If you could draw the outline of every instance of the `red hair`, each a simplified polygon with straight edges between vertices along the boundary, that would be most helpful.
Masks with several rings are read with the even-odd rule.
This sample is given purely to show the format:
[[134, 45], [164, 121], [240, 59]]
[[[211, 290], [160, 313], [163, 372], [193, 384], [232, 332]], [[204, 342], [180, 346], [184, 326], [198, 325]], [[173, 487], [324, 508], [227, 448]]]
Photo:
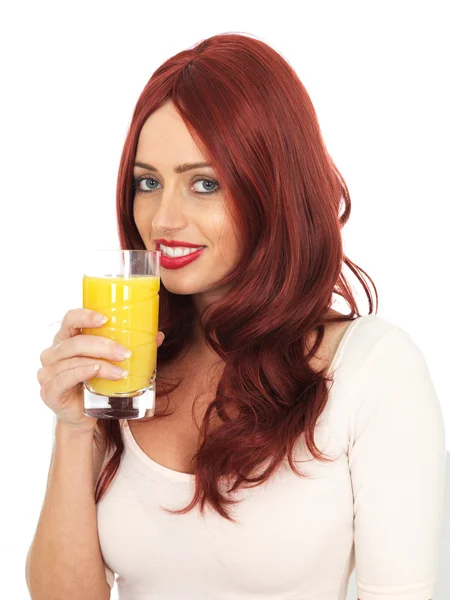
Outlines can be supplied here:
[[[279, 53], [261, 41], [247, 35], [223, 34], [211, 37], [167, 60], [152, 76], [137, 101], [120, 162], [117, 187], [117, 212], [120, 243], [123, 249], [146, 249], [133, 218], [132, 172], [140, 130], [150, 115], [168, 100], [173, 103], [202, 152], [216, 170], [221, 187], [227, 195], [242, 251], [240, 262], [221, 282], [229, 291], [200, 315], [206, 341], [225, 363], [214, 401], [208, 406], [201, 426], [198, 450], [194, 457], [195, 491], [192, 503], [172, 514], [184, 514], [199, 504], [202, 515], [206, 503], [231, 522], [235, 522], [226, 507], [237, 502], [226, 495], [249, 483], [259, 485], [268, 479], [287, 457], [292, 470], [303, 477], [294, 465], [292, 452], [302, 433], [313, 457], [326, 462], [314, 442], [314, 427], [326, 404], [332, 377], [326, 370], [314, 371], [308, 364], [323, 340], [325, 322], [353, 320], [360, 315], [351, 287], [342, 272], [345, 264], [363, 286], [372, 314], [373, 299], [363, 273], [373, 285], [378, 311], [378, 294], [371, 277], [343, 254], [341, 229], [350, 216], [351, 204], [348, 189], [326, 148], [312, 102], [294, 70]], [[165, 333], [165, 341], [158, 350], [158, 366], [182, 356], [192, 340], [192, 325], [195, 318], [192, 296], [170, 294], [161, 281], [159, 329]], [[107, 449], [117, 448], [99, 477], [94, 494], [98, 503], [116, 473], [124, 447], [119, 422], [99, 419], [98, 426], [107, 439]], [[326, 319], [335, 293], [349, 304], [350, 314]], [[318, 334], [309, 353], [304, 336], [313, 330]], [[233, 484], [228, 491], [218, 488], [221, 477]], [[157, 397], [168, 391], [157, 378]], [[259, 476], [250, 476], [267, 461], [267, 466]], [[221, 424], [211, 429], [213, 418]]]

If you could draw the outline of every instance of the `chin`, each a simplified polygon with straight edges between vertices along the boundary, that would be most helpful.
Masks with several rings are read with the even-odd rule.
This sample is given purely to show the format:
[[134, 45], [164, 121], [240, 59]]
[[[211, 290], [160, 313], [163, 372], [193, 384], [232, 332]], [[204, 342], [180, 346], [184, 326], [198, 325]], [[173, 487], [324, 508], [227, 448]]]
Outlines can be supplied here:
[[206, 290], [202, 286], [196, 285], [191, 281], [176, 281], [176, 277], [168, 276], [170, 277], [165, 277], [161, 276], [161, 280], [165, 288], [171, 293], [181, 295], [192, 295], [200, 293]]

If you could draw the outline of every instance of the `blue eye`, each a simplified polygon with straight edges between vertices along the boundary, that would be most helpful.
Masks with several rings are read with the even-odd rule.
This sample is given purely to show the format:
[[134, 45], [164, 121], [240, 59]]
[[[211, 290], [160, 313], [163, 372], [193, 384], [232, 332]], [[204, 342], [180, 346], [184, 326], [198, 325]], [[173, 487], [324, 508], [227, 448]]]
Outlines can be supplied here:
[[[155, 183], [160, 184], [155, 178], [144, 175], [137, 178], [133, 178], [132, 188], [133, 192], [137, 194], [142, 193], [151, 193], [157, 190], [157, 187], [149, 187]], [[194, 183], [203, 182], [206, 186], [210, 186], [208, 190], [203, 187], [204, 191], [194, 190], [194, 192], [200, 195], [208, 195], [217, 192], [220, 187], [219, 183], [212, 179], [200, 178], [193, 182]], [[214, 189], [210, 189], [211, 186], [215, 186]]]
[[199, 179], [192, 183], [197, 183], [202, 182], [208, 186], [216, 186], [213, 190], [209, 187], [203, 188], [204, 191], [202, 192], [198, 190], [194, 190], [198, 193], [203, 194], [207, 194], [212, 193], [218, 189], [219, 185], [216, 181], [202, 178], [204, 179]]
[[[156, 180], [150, 177], [146, 177], [135, 178], [134, 181], [134, 185], [136, 192], [140, 192], [145, 193], [154, 191], [155, 188], [148, 187], [152, 184], [146, 183], [148, 182], [155, 182]], [[143, 187], [141, 187], [141, 182], [143, 185]]]

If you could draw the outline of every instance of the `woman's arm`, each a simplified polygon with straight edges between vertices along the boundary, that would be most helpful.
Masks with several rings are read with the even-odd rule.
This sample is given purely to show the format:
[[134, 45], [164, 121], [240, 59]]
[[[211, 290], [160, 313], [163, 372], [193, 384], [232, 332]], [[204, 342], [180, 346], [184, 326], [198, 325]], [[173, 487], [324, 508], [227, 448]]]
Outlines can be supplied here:
[[36, 532], [27, 557], [26, 580], [32, 600], [110, 600], [110, 588], [106, 580], [104, 566], [98, 538], [96, 506], [94, 496], [94, 480], [93, 458], [94, 432], [80, 432], [58, 422], [56, 426], [55, 438], [45, 497]]

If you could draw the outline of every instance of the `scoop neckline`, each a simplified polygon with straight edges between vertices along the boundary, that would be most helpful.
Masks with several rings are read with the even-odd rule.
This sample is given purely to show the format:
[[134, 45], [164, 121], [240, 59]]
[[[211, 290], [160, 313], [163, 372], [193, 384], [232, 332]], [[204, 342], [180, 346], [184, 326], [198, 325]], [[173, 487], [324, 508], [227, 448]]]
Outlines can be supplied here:
[[195, 474], [191, 474], [173, 470], [158, 463], [148, 456], [140, 447], [137, 443], [130, 429], [127, 419], [122, 420], [124, 436], [129, 448], [135, 456], [135, 457], [152, 470], [171, 478], [179, 481], [190, 482], [195, 478]]
[[[127, 418], [122, 420], [123, 426], [124, 438], [129, 448], [137, 459], [152, 470], [157, 472], [171, 479], [186, 482], [193, 482], [196, 474], [181, 472], [164, 466], [150, 458], [140, 447], [137, 443], [130, 429]], [[329, 367], [327, 373], [329, 373], [335, 369], [335, 366], [343, 351], [351, 335], [355, 329], [355, 325], [360, 322], [365, 318], [373, 316], [374, 315], [364, 315], [354, 319], [346, 329], [340, 339]]]

